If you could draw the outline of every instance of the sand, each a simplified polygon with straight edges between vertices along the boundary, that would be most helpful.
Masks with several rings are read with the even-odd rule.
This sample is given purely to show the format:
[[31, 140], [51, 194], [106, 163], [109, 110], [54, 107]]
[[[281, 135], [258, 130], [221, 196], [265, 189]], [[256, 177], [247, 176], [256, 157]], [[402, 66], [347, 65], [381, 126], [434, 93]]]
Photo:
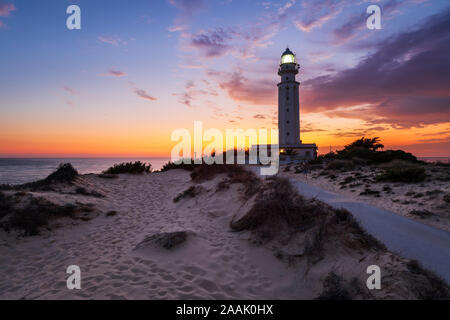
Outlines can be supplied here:
[[[92, 175], [83, 177], [85, 183], [106, 195], [106, 198], [99, 198], [47, 193], [46, 198], [55, 202], [83, 201], [95, 204], [100, 216], [84, 223], [64, 221], [64, 226], [45, 235], [17, 239], [12, 235], [3, 234], [0, 246], [0, 299], [216, 299], [274, 299], [279, 298], [292, 299], [300, 297], [302, 289], [295, 281], [295, 272], [273, 256], [271, 252], [262, 248], [250, 246], [246, 238], [230, 231], [228, 226], [231, 215], [242, 204], [231, 197], [238, 196], [238, 185], [234, 185], [220, 197], [209, 198], [208, 193], [196, 200], [206, 203], [197, 207], [184, 201], [174, 204], [172, 199], [191, 184], [188, 171], [174, 170], [170, 172], [139, 176], [122, 175], [117, 179], [102, 179]], [[133, 250], [147, 235], [164, 231], [190, 231], [196, 235], [182, 247], [166, 252], [150, 248], [146, 250]], [[70, 265], [77, 265], [81, 268], [82, 290], [68, 290], [66, 286], [66, 268]], [[108, 217], [103, 214], [112, 210], [118, 211], [116, 216]]]
[[[201, 184], [201, 193], [195, 197], [183, 198], [177, 202], [172, 201], [176, 196], [193, 185], [188, 171], [172, 170], [167, 172], [138, 175], [121, 175], [116, 179], [107, 179], [92, 175], [85, 175], [77, 178], [76, 184], [103, 194], [104, 198], [71, 194], [72, 187], [66, 191], [31, 193], [59, 204], [79, 202], [94, 204], [95, 208], [90, 221], [75, 221], [65, 218], [58, 221], [58, 226], [37, 236], [20, 237], [13, 233], [0, 232], [0, 299], [313, 299], [323, 291], [323, 282], [331, 271], [349, 280], [356, 278], [364, 285], [367, 278], [366, 269], [369, 265], [376, 264], [383, 267], [383, 290], [371, 293], [370, 298], [385, 299], [398, 298], [407, 299], [416, 298], [404, 276], [407, 272], [405, 260], [389, 252], [368, 251], [338, 247], [334, 243], [328, 244], [325, 258], [311, 266], [305, 259], [294, 265], [277, 258], [272, 247], [252, 245], [250, 232], [232, 232], [229, 225], [232, 218], [248, 211], [255, 198], [243, 199], [242, 184], [232, 184], [228, 190], [217, 191], [217, 185], [225, 177], [221, 176]], [[187, 240], [174, 248], [166, 249], [150, 244], [145, 240], [150, 236], [172, 232], [186, 232]], [[66, 270], [69, 265], [78, 265], [81, 270], [81, 290], [68, 290], [66, 284], [67, 277]], [[115, 211], [116, 215], [108, 216], [110, 211]]]

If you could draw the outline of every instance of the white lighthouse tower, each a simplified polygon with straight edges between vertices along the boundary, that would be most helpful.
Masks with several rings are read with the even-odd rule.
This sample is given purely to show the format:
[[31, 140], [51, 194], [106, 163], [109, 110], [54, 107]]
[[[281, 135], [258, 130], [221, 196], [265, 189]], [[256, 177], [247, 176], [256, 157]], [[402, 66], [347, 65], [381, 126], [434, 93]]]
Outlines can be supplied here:
[[296, 81], [296, 76], [299, 72], [300, 65], [297, 62], [295, 54], [291, 52], [288, 47], [281, 57], [281, 62], [277, 73], [281, 77], [281, 81], [278, 85], [278, 118], [279, 140], [280, 155], [286, 159], [283, 160], [289, 161], [315, 159], [317, 155], [317, 146], [314, 144], [303, 144], [300, 138], [300, 124], [299, 101], [299, 89], [300, 83]]

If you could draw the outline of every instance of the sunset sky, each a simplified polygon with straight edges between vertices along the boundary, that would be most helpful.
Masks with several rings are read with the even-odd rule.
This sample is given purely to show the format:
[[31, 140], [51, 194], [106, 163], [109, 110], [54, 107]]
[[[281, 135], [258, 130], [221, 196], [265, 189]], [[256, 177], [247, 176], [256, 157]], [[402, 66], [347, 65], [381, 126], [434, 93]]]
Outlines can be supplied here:
[[[193, 130], [194, 120], [202, 120], [204, 128], [256, 128], [277, 128], [277, 71], [281, 54], [287, 46], [296, 53], [301, 69], [298, 78], [300, 82], [301, 139], [306, 143], [316, 142], [321, 153], [338, 148], [362, 136], [379, 136], [387, 148], [400, 148], [420, 156], [450, 156], [450, 6], [448, 0], [369, 1], [297, 0], [282, 1], [254, 0], [138, 0], [128, 1], [0, 0], [0, 156], [50, 157], [55, 156], [169, 156], [174, 142], [170, 141], [172, 131], [178, 128]], [[366, 9], [371, 3], [382, 7], [382, 30], [368, 30]], [[66, 9], [72, 3], [81, 7], [82, 30], [68, 30]]]

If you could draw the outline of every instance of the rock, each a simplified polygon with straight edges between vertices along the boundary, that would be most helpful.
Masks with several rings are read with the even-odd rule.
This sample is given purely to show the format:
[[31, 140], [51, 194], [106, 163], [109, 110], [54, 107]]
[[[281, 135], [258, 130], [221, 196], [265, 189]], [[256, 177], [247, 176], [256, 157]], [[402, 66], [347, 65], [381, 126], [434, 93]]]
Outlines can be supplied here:
[[169, 232], [156, 234], [148, 236], [140, 243], [136, 246], [135, 250], [138, 250], [146, 248], [150, 246], [155, 247], [163, 248], [169, 250], [179, 246], [183, 243], [187, 241], [188, 237], [194, 233], [191, 232], [179, 231], [177, 232]]

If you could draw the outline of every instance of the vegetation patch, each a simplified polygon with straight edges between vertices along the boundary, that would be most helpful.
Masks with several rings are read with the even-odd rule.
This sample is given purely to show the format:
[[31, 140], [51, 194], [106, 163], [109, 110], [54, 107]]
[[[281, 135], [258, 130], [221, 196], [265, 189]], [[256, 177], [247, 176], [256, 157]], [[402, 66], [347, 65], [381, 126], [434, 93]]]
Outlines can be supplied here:
[[39, 235], [41, 228], [49, 228], [49, 224], [52, 220], [63, 217], [68, 217], [76, 219], [83, 219], [87, 216], [78, 216], [77, 213], [84, 212], [89, 212], [93, 211], [92, 206], [80, 204], [67, 204], [63, 206], [57, 205], [41, 197], [35, 197], [30, 194], [18, 193], [14, 195], [7, 196], [0, 193], [0, 228], [6, 231], [15, 230], [19, 231], [25, 236]]
[[135, 174], [150, 173], [151, 171], [151, 165], [149, 164], [143, 163], [140, 161], [135, 161], [137, 162], [132, 162], [116, 164], [105, 171], [102, 173], [107, 174], [124, 174], [126, 173], [131, 174]]
[[450, 299], [450, 292], [449, 287], [444, 280], [439, 277], [433, 273], [423, 268], [418, 261], [414, 260], [410, 260], [406, 265], [410, 274], [405, 274], [405, 276], [409, 277], [413, 276], [414, 277], [413, 281], [410, 281], [411, 285], [411, 290], [419, 299], [424, 300], [446, 300]]
[[196, 167], [191, 173], [191, 179], [195, 182], [201, 182], [206, 180], [210, 180], [220, 174], [226, 174], [228, 178], [229, 184], [239, 183], [243, 184], [245, 187], [244, 195], [248, 197], [254, 195], [258, 190], [260, 186], [260, 181], [252, 171], [246, 170], [244, 166], [235, 164], [231, 165], [219, 164], [213, 164], [211, 165], [203, 164]]
[[423, 218], [428, 217], [433, 215], [433, 213], [427, 210], [413, 210], [409, 212], [410, 215], [417, 216], [421, 218]]
[[[340, 276], [333, 272], [330, 272], [324, 281], [323, 286], [323, 292], [315, 300], [352, 300], [358, 295], [364, 294], [363, 286], [360, 281], [356, 278], [354, 278], [348, 283]], [[365, 295], [369, 295], [366, 292]]]
[[289, 180], [276, 177], [271, 179], [259, 192], [252, 208], [243, 216], [237, 220], [231, 221], [230, 228], [235, 231], [250, 230], [259, 243], [274, 241], [287, 244], [293, 236], [299, 233], [304, 233], [305, 238], [303, 255], [320, 260], [321, 254], [325, 245], [333, 245], [337, 242], [342, 243], [345, 247], [384, 250], [384, 246], [363, 230], [348, 211], [341, 209], [335, 209], [319, 201], [311, 199], [306, 199], [295, 192]]
[[53, 190], [53, 186], [56, 184], [67, 184], [71, 185], [74, 181], [79, 175], [78, 171], [69, 163], [64, 164], [60, 164], [57, 170], [51, 174], [46, 178], [42, 180], [37, 181], [16, 186], [13, 188], [17, 190], [23, 189], [36, 190], [41, 190], [48, 191]]
[[402, 160], [414, 163], [423, 163], [418, 161], [416, 157], [410, 153], [405, 152], [401, 150], [394, 150], [378, 151], [385, 147], [380, 142], [380, 137], [368, 138], [363, 137], [345, 146], [343, 150], [339, 150], [335, 152], [331, 152], [327, 154], [319, 156], [317, 161], [347, 160], [353, 160], [353, 163], [357, 165], [370, 164], [378, 164], [390, 162], [394, 160]]
[[326, 167], [327, 170], [353, 170], [355, 167], [354, 163], [352, 161], [348, 160], [334, 160], [330, 162], [329, 162], [327, 166]]
[[[183, 162], [179, 164], [175, 164], [175, 163], [170, 161], [164, 165], [160, 171], [162, 172], [166, 172], [170, 170], [176, 169], [180, 169], [190, 171], [194, 170], [195, 167], [199, 165], [195, 164], [194, 163], [193, 159], [189, 159], [188, 161], [183, 161]], [[189, 162], [190, 163], [185, 163], [185, 162]]]
[[411, 167], [398, 167], [386, 168], [384, 173], [381, 174], [376, 177], [376, 181], [404, 182], [409, 183], [416, 183], [424, 181], [426, 177], [425, 168], [420, 167], [409, 166]]

